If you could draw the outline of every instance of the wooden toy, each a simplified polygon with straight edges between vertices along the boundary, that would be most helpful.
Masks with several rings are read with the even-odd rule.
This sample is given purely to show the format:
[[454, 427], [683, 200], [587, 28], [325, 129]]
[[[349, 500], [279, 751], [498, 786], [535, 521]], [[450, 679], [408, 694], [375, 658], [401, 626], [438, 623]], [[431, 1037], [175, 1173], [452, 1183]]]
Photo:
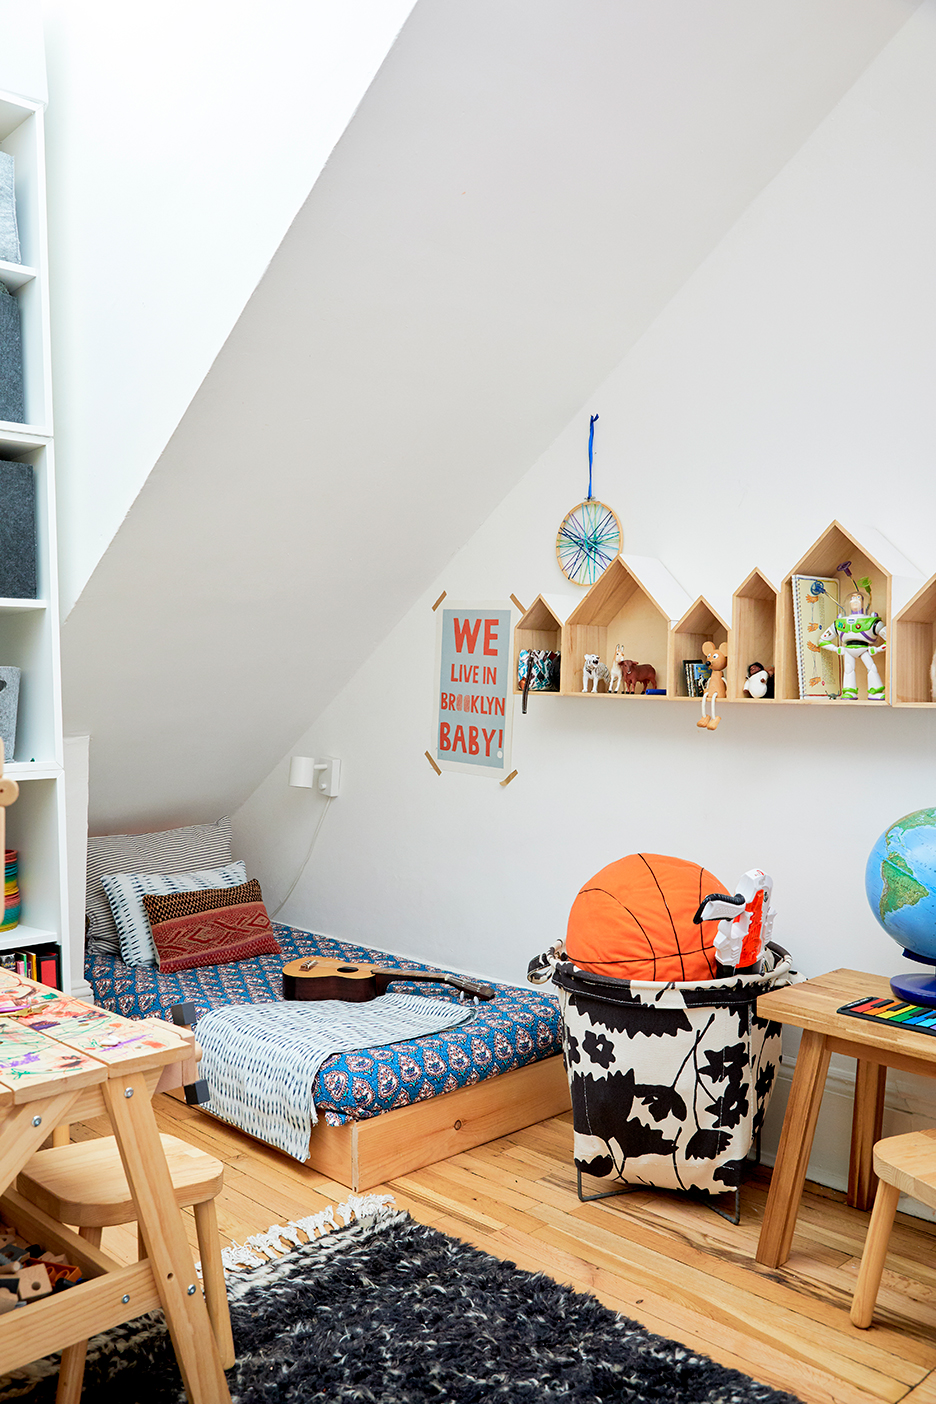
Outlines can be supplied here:
[[656, 688], [656, 673], [654, 667], [649, 664], [640, 664], [630, 660], [625, 660], [624, 669], [625, 690], [630, 693], [635, 693], [638, 683], [642, 685], [642, 692]]
[[[728, 663], [727, 642], [717, 648], [712, 641], [704, 643], [702, 651], [703, 657], [711, 669], [711, 676], [702, 694], [702, 716], [697, 722], [697, 727], [715, 730], [721, 721], [715, 711], [717, 700], [728, 696], [724, 675]], [[706, 715], [707, 703], [710, 714]]]
[[0, 1287], [0, 1314], [15, 1309], [18, 1305], [20, 1299], [17, 1292], [13, 1290], [9, 1290], [5, 1287]]
[[39, 1263], [32, 1266], [21, 1269], [17, 1275], [19, 1298], [24, 1301], [31, 1301], [50, 1295], [52, 1291], [52, 1284], [48, 1270], [44, 1264]]

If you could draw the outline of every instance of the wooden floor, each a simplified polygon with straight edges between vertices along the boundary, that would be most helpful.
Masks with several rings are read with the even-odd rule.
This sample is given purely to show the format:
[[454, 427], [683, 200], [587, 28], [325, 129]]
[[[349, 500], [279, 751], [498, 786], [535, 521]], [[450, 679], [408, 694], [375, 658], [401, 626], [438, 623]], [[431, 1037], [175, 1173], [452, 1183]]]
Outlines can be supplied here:
[[[904, 1400], [912, 1404], [936, 1404], [936, 1226], [899, 1214], [873, 1328], [864, 1332], [851, 1327], [848, 1312], [868, 1216], [846, 1207], [840, 1194], [809, 1185], [801, 1210], [791, 1258], [781, 1270], [768, 1270], [753, 1263], [769, 1171], [754, 1169], [742, 1192], [742, 1221], [735, 1227], [705, 1207], [673, 1195], [641, 1192], [586, 1205], [578, 1201], [571, 1163], [572, 1119], [570, 1112], [380, 1187], [416, 1219], [494, 1254], [598, 1296], [605, 1304], [661, 1334], [812, 1404], [857, 1404]], [[155, 1098], [160, 1128], [189, 1139], [226, 1162], [225, 1188], [216, 1205], [225, 1244], [340, 1202], [349, 1196], [346, 1188], [167, 1096]], [[125, 1262], [136, 1257], [135, 1227], [105, 1230], [104, 1247]], [[91, 1123], [72, 1127], [75, 1140], [108, 1128]], [[194, 1249], [194, 1220], [186, 1215]]]

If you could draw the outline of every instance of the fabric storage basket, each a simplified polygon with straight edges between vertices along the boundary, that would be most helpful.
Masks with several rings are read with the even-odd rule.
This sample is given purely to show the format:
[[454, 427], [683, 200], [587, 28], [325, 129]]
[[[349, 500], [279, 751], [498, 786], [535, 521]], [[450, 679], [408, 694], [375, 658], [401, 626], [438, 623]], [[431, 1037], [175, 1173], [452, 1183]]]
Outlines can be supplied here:
[[757, 997], [796, 980], [787, 953], [773, 944], [766, 949], [764, 974], [740, 975], [693, 984], [629, 981], [582, 971], [565, 958], [563, 949], [533, 959], [528, 976], [536, 984], [551, 979], [558, 989], [563, 1026], [563, 1050], [572, 1101], [576, 1170], [598, 1177], [614, 1176], [624, 1184], [717, 1194], [738, 1189], [742, 1165], [763, 1122], [780, 1059], [780, 1024], [757, 1017]]
[[561, 656], [558, 651], [521, 649], [518, 658], [518, 684], [520, 688], [530, 691], [559, 691]]

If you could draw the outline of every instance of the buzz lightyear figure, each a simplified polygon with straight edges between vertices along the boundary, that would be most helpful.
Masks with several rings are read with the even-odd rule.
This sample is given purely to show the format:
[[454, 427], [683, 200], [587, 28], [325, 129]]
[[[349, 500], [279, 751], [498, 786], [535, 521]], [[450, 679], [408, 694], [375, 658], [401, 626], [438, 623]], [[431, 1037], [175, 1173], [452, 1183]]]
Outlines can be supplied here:
[[839, 655], [844, 659], [843, 700], [855, 700], [858, 696], [856, 670], [856, 660], [860, 658], [867, 672], [867, 699], [885, 701], [885, 689], [873, 657], [886, 648], [886, 626], [880, 616], [872, 610], [862, 591], [856, 587], [846, 598], [844, 610], [820, 635], [819, 647]]

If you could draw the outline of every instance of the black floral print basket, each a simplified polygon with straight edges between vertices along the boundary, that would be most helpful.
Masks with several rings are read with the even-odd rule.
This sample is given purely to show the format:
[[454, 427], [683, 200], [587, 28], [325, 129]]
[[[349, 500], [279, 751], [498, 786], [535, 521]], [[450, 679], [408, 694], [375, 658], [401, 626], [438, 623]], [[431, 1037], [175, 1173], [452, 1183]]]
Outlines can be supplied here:
[[527, 977], [536, 984], [551, 980], [558, 989], [563, 1026], [563, 1055], [571, 1089], [575, 1160], [581, 1199], [605, 1196], [583, 1194], [582, 1174], [619, 1181], [614, 1193], [628, 1187], [651, 1187], [715, 1195], [736, 1192], [735, 1223], [738, 1219], [737, 1195], [742, 1165], [759, 1135], [780, 1062], [780, 1024], [757, 1017], [758, 996], [797, 980], [787, 951], [771, 943], [765, 951], [764, 972], [696, 983], [630, 981], [581, 971], [559, 949], [533, 959]]

